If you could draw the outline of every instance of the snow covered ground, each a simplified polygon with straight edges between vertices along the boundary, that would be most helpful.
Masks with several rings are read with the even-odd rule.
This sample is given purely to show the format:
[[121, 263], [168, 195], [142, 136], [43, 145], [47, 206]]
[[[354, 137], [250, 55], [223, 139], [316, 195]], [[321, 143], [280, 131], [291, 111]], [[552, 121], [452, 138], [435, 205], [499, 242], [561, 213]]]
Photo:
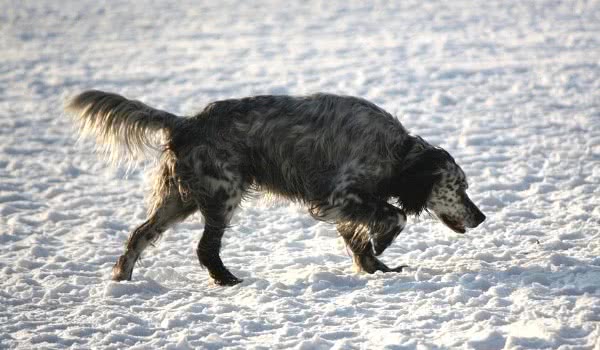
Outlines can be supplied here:
[[[341, 1], [265, 2], [243, 1], [24, 1], [0, 0], [0, 348], [215, 349], [224, 347], [242, 349], [298, 348], [303, 349], [600, 349], [600, 1]], [[142, 168], [124, 178], [124, 169], [111, 169], [95, 154], [90, 140], [76, 145], [73, 125], [62, 109], [65, 100], [88, 87], [113, 91], [179, 114], [190, 115], [214, 99], [270, 93], [302, 94], [323, 91], [367, 97], [398, 116], [408, 129], [451, 152], [469, 176], [471, 197], [489, 217], [483, 225], [461, 237], [426, 215], [410, 222], [408, 227], [381, 258], [391, 265], [407, 263], [411, 268], [403, 274], [354, 274], [349, 256], [332, 226], [313, 221], [302, 207], [256, 198], [246, 202], [224, 243], [223, 261], [244, 283], [230, 288], [214, 287], [196, 261], [195, 246], [204, 225], [197, 216], [166, 233], [156, 248], [148, 249], [131, 282], [113, 283], [108, 278], [130, 229], [144, 219]]]

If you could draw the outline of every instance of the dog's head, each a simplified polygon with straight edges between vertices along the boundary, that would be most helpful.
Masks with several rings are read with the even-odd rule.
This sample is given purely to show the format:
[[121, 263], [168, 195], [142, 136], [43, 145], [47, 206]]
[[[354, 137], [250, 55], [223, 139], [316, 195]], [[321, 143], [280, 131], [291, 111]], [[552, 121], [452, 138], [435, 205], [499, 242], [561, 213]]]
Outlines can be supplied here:
[[455, 232], [464, 233], [467, 228], [475, 228], [487, 218], [471, 200], [467, 194], [468, 183], [464, 172], [449, 153], [440, 148], [430, 146], [421, 139], [417, 139], [419, 149], [408, 159], [407, 163], [400, 173], [394, 186], [400, 205], [407, 214], [418, 215], [423, 211], [431, 211], [447, 226]]
[[431, 210], [444, 224], [454, 231], [460, 233], [464, 233], [467, 228], [472, 228], [476, 227], [484, 221], [486, 217], [471, 200], [466, 192], [468, 185], [465, 173], [457, 164], [453, 162], [448, 162], [440, 170], [440, 176], [438, 181], [433, 185], [431, 193], [426, 203], [427, 209]]

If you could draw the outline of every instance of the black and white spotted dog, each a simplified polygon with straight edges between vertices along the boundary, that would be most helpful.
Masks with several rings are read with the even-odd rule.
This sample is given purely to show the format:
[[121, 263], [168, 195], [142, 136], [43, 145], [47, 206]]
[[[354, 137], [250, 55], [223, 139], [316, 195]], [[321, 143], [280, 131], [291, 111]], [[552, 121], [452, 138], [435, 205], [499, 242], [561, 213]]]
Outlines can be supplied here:
[[310, 213], [317, 219], [336, 223], [338, 231], [353, 254], [353, 262], [358, 269], [369, 273], [399, 271], [402, 267], [390, 268], [375, 257], [387, 248], [406, 225], [407, 215], [418, 215], [425, 210], [431, 211], [453, 231], [464, 233], [466, 228], [474, 228], [484, 221], [485, 217], [466, 195], [467, 181], [463, 171], [445, 150], [431, 145], [419, 137], [410, 135], [396, 118], [372, 103], [360, 98], [327, 94], [318, 94], [302, 97], [280, 96], [259, 96], [213, 102], [194, 117], [182, 118], [115, 94], [98, 91], [87, 91], [75, 97], [67, 108], [78, 116], [82, 132], [95, 135], [99, 144], [115, 159], [136, 159], [155, 145], [160, 145], [161, 156], [154, 183], [148, 220], [133, 231], [128, 240], [126, 249], [113, 268], [112, 279], [118, 281], [131, 279], [134, 266], [143, 250], [171, 226], [199, 210], [205, 219], [204, 231], [197, 247], [197, 254], [201, 265], [205, 266], [217, 285], [232, 285], [241, 282], [224, 265], [220, 257], [221, 240], [234, 212], [248, 191], [256, 189], [264, 190], [308, 205]]

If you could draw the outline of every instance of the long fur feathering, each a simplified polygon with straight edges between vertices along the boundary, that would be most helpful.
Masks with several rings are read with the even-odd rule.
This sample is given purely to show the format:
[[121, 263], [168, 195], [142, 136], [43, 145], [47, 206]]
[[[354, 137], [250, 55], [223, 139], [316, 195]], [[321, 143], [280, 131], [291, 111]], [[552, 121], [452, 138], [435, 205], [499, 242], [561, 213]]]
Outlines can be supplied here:
[[97, 150], [108, 158], [112, 165], [119, 165], [123, 159], [129, 166], [145, 158], [153, 150], [158, 150], [165, 137], [174, 127], [178, 121], [178, 117], [168, 112], [152, 108], [141, 102], [127, 99], [121, 95], [95, 90], [90, 90], [82, 93], [73, 98], [66, 106], [66, 110], [75, 116], [78, 122], [81, 135], [93, 135], [96, 139]]

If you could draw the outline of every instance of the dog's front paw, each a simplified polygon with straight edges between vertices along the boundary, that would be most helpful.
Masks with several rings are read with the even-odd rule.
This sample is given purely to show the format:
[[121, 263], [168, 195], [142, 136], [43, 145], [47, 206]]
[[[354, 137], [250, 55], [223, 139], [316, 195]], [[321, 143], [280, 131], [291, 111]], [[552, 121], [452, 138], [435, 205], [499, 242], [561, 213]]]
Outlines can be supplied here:
[[395, 210], [395, 215], [389, 212], [389, 208], [384, 208], [384, 213], [386, 213], [386, 217], [381, 219], [377, 224], [372, 227], [370, 235], [373, 252], [376, 256], [381, 255], [385, 249], [392, 244], [394, 240], [405, 227], [407, 218], [405, 213], [400, 210]]
[[390, 268], [376, 257], [370, 254], [363, 255], [355, 255], [353, 258], [356, 270], [365, 272], [371, 274], [377, 271], [381, 271], [385, 273], [392, 272], [401, 272], [409, 266], [405, 265], [401, 265], [394, 268]]
[[371, 237], [371, 243], [374, 255], [377, 256], [381, 255], [392, 243], [401, 231], [402, 230], [398, 228], [393, 228], [395, 229], [390, 230], [386, 233], [381, 234], [381, 233], [375, 235]]

